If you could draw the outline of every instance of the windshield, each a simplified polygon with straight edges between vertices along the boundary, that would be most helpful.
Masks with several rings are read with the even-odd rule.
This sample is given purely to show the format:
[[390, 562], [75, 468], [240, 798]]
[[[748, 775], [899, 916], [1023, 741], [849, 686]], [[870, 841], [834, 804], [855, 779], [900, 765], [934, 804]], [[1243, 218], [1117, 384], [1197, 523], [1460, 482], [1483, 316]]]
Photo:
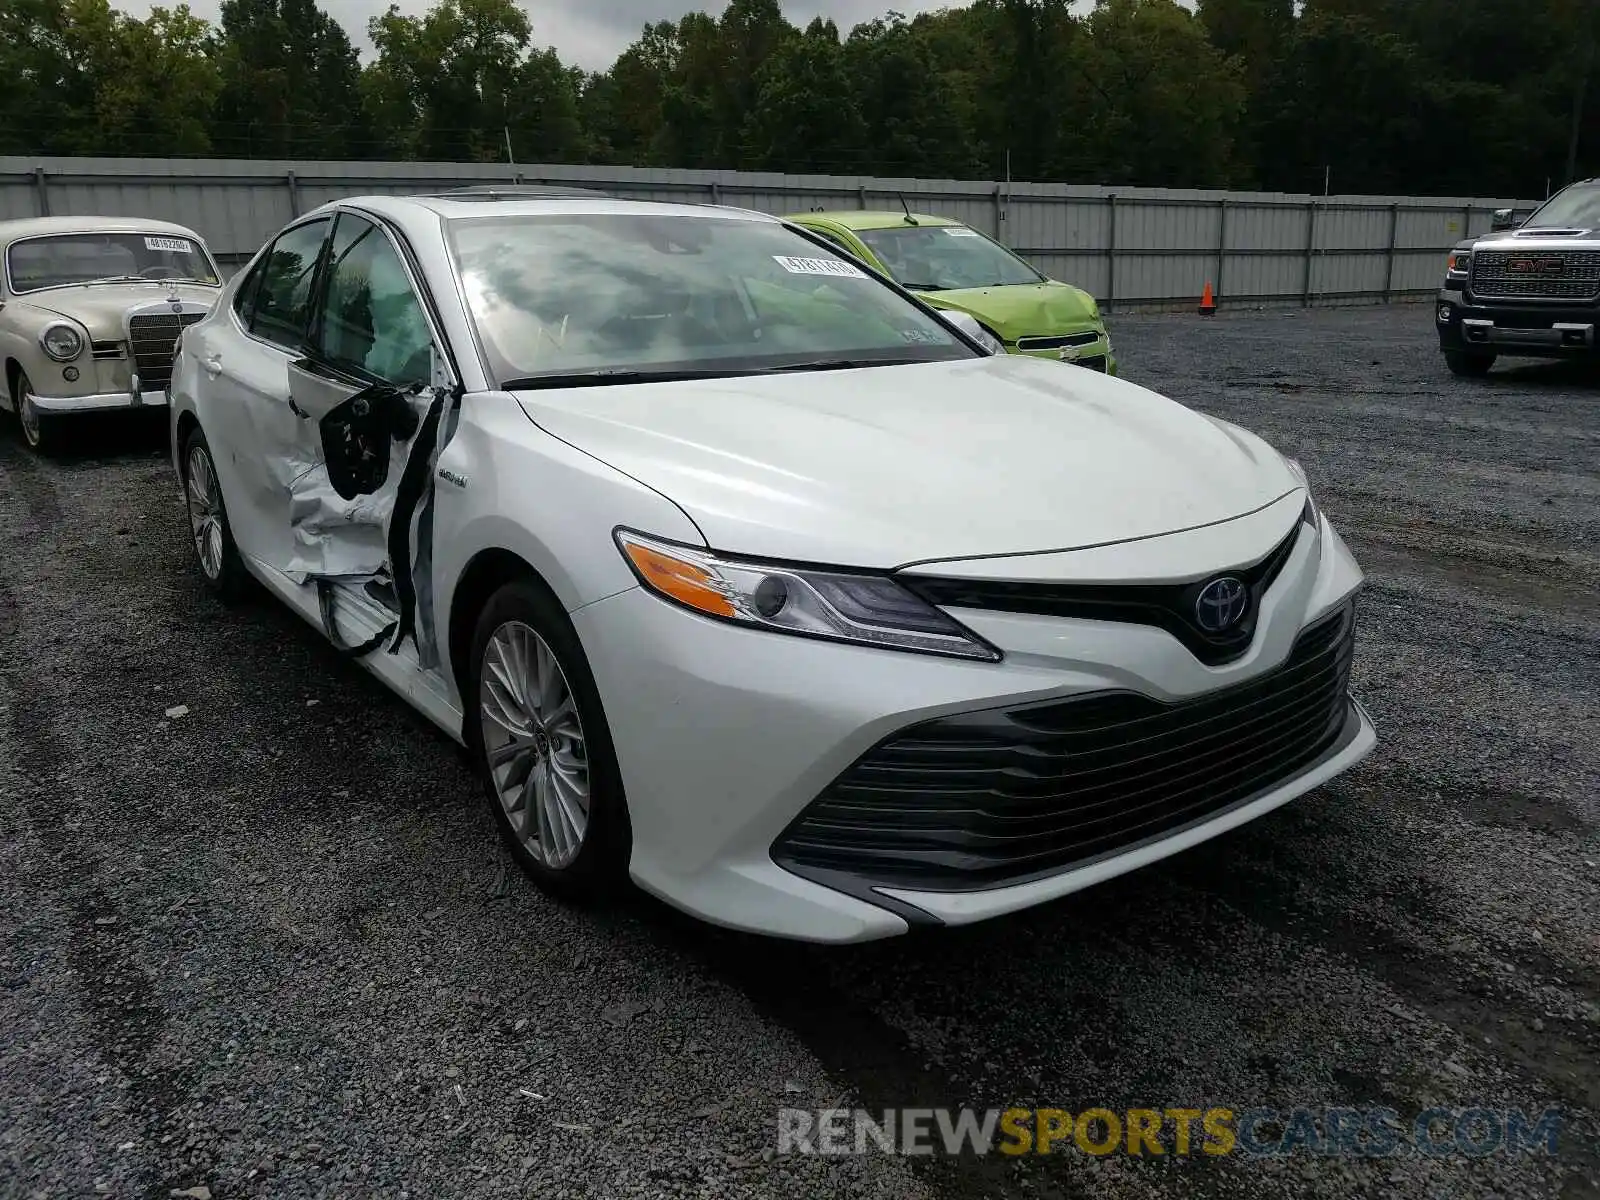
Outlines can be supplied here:
[[1600, 228], [1600, 184], [1573, 185], [1558, 193], [1524, 223], [1523, 228]]
[[1037, 285], [1046, 279], [1015, 254], [972, 229], [958, 225], [939, 226], [908, 226], [855, 231], [885, 266], [891, 276], [905, 288], [915, 291], [935, 291], [1011, 285]]
[[708, 215], [593, 213], [455, 219], [447, 227], [472, 317], [501, 387], [542, 377], [603, 373], [625, 382], [630, 375], [723, 374], [829, 365], [866, 365], [970, 358], [977, 354], [938, 319], [921, 310], [850, 262], [776, 223]]
[[21, 293], [106, 279], [191, 280], [215, 286], [219, 281], [215, 267], [203, 248], [191, 238], [166, 234], [120, 232], [54, 235], [25, 238], [9, 246], [6, 267], [12, 291]]

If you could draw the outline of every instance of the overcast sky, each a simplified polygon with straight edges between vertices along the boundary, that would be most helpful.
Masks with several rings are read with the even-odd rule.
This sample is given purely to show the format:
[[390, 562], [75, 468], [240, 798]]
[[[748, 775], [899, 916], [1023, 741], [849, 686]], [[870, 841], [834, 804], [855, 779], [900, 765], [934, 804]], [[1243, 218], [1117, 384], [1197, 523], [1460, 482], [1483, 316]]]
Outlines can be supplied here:
[[[675, 20], [688, 10], [699, 9], [717, 15], [726, 5], [720, 0], [553, 0], [517, 0], [530, 15], [536, 45], [554, 45], [564, 62], [595, 70], [606, 69], [626, 46], [635, 40], [644, 25], [664, 19]], [[832, 18], [845, 34], [853, 26], [894, 9], [910, 15], [939, 8], [964, 6], [965, 0], [803, 0], [799, 3], [783, 2], [783, 11], [790, 22], [802, 27], [818, 14]], [[366, 23], [387, 9], [389, 0], [320, 0], [322, 7], [340, 20], [365, 59], [371, 54]], [[187, 0], [198, 17], [216, 22], [220, 0]], [[152, 0], [112, 0], [119, 7], [140, 18], [148, 14]], [[431, 6], [432, 0], [397, 0], [402, 12], [419, 13]], [[1074, 0], [1081, 9], [1092, 9], [1092, 0]], [[178, 0], [156, 0], [173, 8]]]

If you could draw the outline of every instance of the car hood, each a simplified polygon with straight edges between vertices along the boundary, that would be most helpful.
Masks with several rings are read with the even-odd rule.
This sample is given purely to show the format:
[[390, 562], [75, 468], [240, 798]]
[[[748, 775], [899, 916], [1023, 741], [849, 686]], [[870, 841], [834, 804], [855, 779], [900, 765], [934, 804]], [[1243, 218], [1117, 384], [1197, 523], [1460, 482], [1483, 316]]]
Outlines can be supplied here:
[[211, 306], [221, 294], [221, 288], [188, 284], [170, 285], [165, 283], [133, 284], [119, 283], [55, 288], [18, 297], [16, 303], [39, 310], [41, 321], [64, 317], [83, 325], [93, 338], [121, 338], [123, 334], [123, 314], [129, 307], [162, 302], [175, 293], [181, 300]]
[[1008, 342], [1020, 336], [1052, 334], [1080, 329], [1096, 320], [1094, 302], [1088, 294], [1070, 285], [1053, 281], [1036, 285], [1015, 285], [918, 293], [933, 307], [963, 311], [978, 319]]
[[1281, 455], [1257, 437], [1115, 377], [1025, 356], [998, 355], [955, 362], [518, 393], [519, 401], [536, 425], [662, 493], [684, 510], [716, 550], [799, 561], [884, 569], [933, 560], [1074, 549], [1184, 530], [1245, 515], [1302, 486]]

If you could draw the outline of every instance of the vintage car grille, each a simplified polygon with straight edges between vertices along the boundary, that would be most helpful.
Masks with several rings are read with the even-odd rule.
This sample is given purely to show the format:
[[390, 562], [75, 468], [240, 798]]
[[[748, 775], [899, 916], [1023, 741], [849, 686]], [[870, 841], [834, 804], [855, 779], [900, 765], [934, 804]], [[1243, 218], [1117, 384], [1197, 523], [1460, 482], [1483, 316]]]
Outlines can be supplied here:
[[134, 371], [139, 377], [141, 390], [163, 390], [170, 382], [175, 346], [182, 329], [201, 320], [203, 313], [166, 313], [139, 313], [129, 318], [130, 352], [134, 361]]
[[123, 358], [125, 353], [122, 341], [110, 340], [96, 340], [91, 343], [91, 355], [94, 360], [111, 360]]
[[1586, 302], [1600, 298], [1600, 250], [1528, 250], [1524, 251], [1479, 251], [1474, 254], [1471, 269], [1472, 291], [1476, 297], [1488, 299], [1572, 300]]
[[1104, 373], [1107, 369], [1107, 361], [1105, 356], [1100, 355], [1082, 357], [1075, 360], [1070, 360], [1071, 364]]
[[1101, 336], [1094, 330], [1066, 335], [1033, 335], [1018, 337], [1015, 343], [1019, 351], [1031, 352], [1092, 344]]
[[1105, 692], [1061, 702], [948, 716], [911, 727], [881, 742], [849, 767], [787, 828], [771, 849], [775, 861], [796, 873], [932, 890], [967, 890], [1013, 883], [1062, 870], [1167, 834], [1255, 797], [1308, 769], [1344, 737], [1350, 715], [1347, 693], [1354, 642], [1354, 603], [1304, 631], [1287, 662], [1265, 676], [1186, 702], [1168, 704], [1131, 692]]

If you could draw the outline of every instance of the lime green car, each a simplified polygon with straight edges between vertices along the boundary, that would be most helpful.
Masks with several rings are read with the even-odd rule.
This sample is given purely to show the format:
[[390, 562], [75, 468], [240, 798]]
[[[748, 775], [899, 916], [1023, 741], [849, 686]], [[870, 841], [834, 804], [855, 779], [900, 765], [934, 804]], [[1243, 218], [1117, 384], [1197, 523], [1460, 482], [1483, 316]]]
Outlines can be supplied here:
[[1008, 352], [1057, 359], [1115, 375], [1118, 368], [1096, 299], [1077, 287], [1047, 278], [1008, 249], [968, 226], [948, 218], [914, 213], [850, 210], [791, 214], [784, 219], [808, 229], [869, 266], [885, 274], [935, 308], [962, 311], [979, 321]]

